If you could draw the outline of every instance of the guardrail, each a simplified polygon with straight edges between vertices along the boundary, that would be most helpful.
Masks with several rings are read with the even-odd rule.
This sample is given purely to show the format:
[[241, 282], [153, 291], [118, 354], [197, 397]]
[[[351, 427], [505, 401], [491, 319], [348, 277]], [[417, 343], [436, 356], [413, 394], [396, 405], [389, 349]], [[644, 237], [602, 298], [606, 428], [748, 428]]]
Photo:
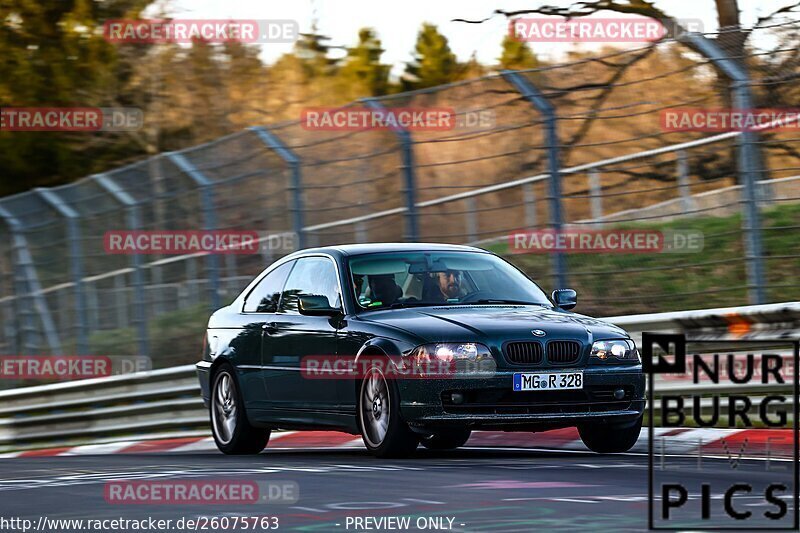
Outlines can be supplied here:
[[635, 340], [640, 341], [642, 331], [686, 333], [688, 339], [696, 341], [729, 340], [772, 340], [797, 338], [800, 334], [800, 301], [761, 305], [684, 311], [609, 317], [603, 319], [627, 330]]
[[[35, 448], [124, 441], [130, 439], [209, 435], [208, 413], [202, 402], [194, 364], [116, 376], [0, 391], [0, 451], [22, 450]], [[690, 340], [744, 340], [783, 339], [795, 338], [800, 330], [800, 301], [778, 304], [611, 317], [602, 319], [625, 328], [639, 342], [643, 331], [685, 333]], [[687, 383], [670, 383], [663, 386], [668, 392], [702, 394], [710, 391], [710, 386]], [[740, 392], [765, 393], [765, 385], [738, 386]], [[790, 391], [792, 385], [782, 385], [780, 390]], [[770, 393], [779, 391], [768, 386]]]
[[36, 448], [45, 446], [113, 442], [144, 436], [156, 438], [179, 436], [203, 435], [208, 433], [208, 416], [201, 399], [194, 365], [182, 366], [123, 375], [0, 391], [0, 450], [4, 451]]

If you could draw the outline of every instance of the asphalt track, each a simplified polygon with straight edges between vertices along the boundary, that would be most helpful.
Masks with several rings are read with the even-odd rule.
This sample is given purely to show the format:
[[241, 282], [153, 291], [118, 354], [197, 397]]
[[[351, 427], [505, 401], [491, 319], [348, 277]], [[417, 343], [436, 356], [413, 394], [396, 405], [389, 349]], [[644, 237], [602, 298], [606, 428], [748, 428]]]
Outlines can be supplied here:
[[[417, 531], [417, 518], [444, 517], [443, 525], [451, 531], [642, 531], [647, 529], [648, 504], [648, 456], [641, 454], [603, 455], [540, 449], [467, 447], [453, 452], [432, 452], [421, 448], [411, 460], [383, 460], [374, 458], [360, 447], [341, 449], [269, 449], [257, 457], [234, 457], [205, 452], [37, 457], [21, 457], [0, 461], [0, 510], [3, 517], [29, 518], [37, 526], [41, 517], [67, 519], [169, 519], [234, 516], [278, 516], [280, 531], [386, 531], [398, 529], [354, 527], [354, 518], [411, 516], [411, 531]], [[264, 482], [279, 480], [297, 482], [299, 500], [293, 504], [118, 505], [106, 502], [103, 486], [110, 480], [243, 479]], [[792, 487], [793, 462], [738, 459], [734, 457], [666, 457], [663, 471], [658, 457], [655, 462], [658, 481], [680, 482], [689, 487], [692, 494], [699, 494], [700, 482], [712, 483], [712, 520], [725, 520], [721, 498], [723, 488], [738, 481], [748, 481], [755, 489], [752, 496], [734, 498], [738, 509], [752, 511], [757, 517], [774, 507], [759, 494], [760, 486], [780, 479]], [[699, 514], [699, 500], [691, 499], [685, 507]], [[790, 517], [795, 512], [792, 498], [788, 496]], [[69, 531], [51, 528], [44, 531]]]

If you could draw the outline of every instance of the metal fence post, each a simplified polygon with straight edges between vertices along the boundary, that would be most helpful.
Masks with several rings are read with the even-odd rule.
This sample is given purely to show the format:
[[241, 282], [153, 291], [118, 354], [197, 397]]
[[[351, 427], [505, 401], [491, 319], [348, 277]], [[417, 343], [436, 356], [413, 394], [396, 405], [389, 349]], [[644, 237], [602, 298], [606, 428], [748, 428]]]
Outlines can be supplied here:
[[188, 305], [193, 306], [197, 304], [198, 299], [196, 289], [197, 289], [195, 280], [197, 279], [197, 266], [194, 258], [190, 258], [185, 261], [186, 276], [187, 284]]
[[474, 243], [478, 238], [478, 222], [476, 200], [474, 196], [466, 198], [465, 221], [466, 225], [465, 227], [467, 235], [467, 243]]
[[[404, 128], [398, 127], [392, 129], [399, 141], [401, 146], [402, 168], [405, 181], [406, 221], [406, 233], [405, 240], [409, 242], [419, 241], [418, 216], [416, 202], [416, 187], [415, 166], [413, 150], [413, 140], [409, 131]], [[362, 101], [368, 107], [378, 112], [387, 111], [385, 107], [379, 102], [373, 99], [363, 99]]]
[[[149, 282], [144, 289], [144, 296], [146, 309], [152, 310], [156, 317], [164, 313], [162, 299], [164, 282], [161, 268], [158, 264], [149, 268], [150, 276]], [[149, 312], [146, 316], [151, 316]], [[152, 294], [156, 295], [154, 298]]]
[[84, 291], [86, 295], [87, 305], [87, 311], [88, 325], [91, 330], [95, 330], [100, 329], [100, 323], [99, 302], [96, 287], [90, 282], [84, 284]]
[[237, 272], [238, 270], [236, 256], [233, 254], [225, 254], [225, 268], [226, 278], [222, 284], [224, 288], [226, 299], [229, 298], [229, 294], [233, 291], [236, 283]]
[[[165, 202], [158, 200], [168, 196], [166, 180], [163, 169], [163, 154], [155, 154], [148, 158], [146, 162], [148, 179], [152, 189], [149, 200], [151, 201], [153, 219], [149, 227], [167, 228], [167, 209]], [[157, 297], [153, 299], [150, 295], [154, 293], [161, 294], [159, 289], [153, 291], [148, 287], [159, 286], [163, 283], [163, 267], [157, 264], [147, 268], [147, 279], [143, 278], [145, 285], [143, 289], [143, 297], [146, 317], [157, 316], [163, 312], [161, 299]]]
[[[548, 167], [550, 191], [550, 226], [557, 233], [561, 231], [563, 224], [560, 168], [559, 143], [557, 132], [557, 119], [554, 107], [544, 95], [525, 77], [518, 72], [509, 70], [504, 70], [501, 75], [530, 102], [542, 115], [545, 120], [545, 132], [546, 146], [548, 153]], [[567, 270], [565, 258], [563, 253], [557, 251], [552, 254], [556, 282], [557, 286], [562, 288], [567, 287]]]
[[602, 219], [603, 215], [602, 198], [602, 190], [599, 172], [593, 170], [589, 172], [588, 176], [590, 195], [590, 201], [591, 217], [594, 221], [593, 227], [600, 228], [603, 226]]
[[114, 286], [116, 313], [117, 328], [125, 328], [128, 323], [128, 312], [127, 314], [128, 307], [126, 290], [123, 277], [119, 275], [114, 277]]
[[14, 290], [14, 275], [15, 269], [13, 264], [9, 264], [9, 276], [2, 275], [3, 285], [6, 285], [6, 280], [8, 280], [8, 287], [2, 286], [2, 294], [7, 294], [8, 296], [2, 298], [2, 317], [3, 323], [4, 343], [3, 347], [4, 353], [12, 354], [19, 353], [18, 348], [18, 343], [19, 339], [16, 330], [15, 318], [16, 314], [14, 308], [15, 297], [13, 296]]
[[300, 158], [279, 139], [276, 135], [266, 128], [262, 127], [253, 127], [249, 129], [254, 132], [265, 145], [278, 154], [290, 168], [291, 174], [291, 185], [293, 220], [293, 229], [297, 236], [299, 249], [305, 248], [307, 244], [305, 230], [301, 164]]
[[694, 200], [691, 194], [689, 176], [689, 167], [687, 154], [684, 150], [680, 150], [677, 154], [678, 182], [678, 186], [681, 202], [682, 210], [687, 213], [694, 210]]
[[56, 290], [57, 312], [55, 319], [57, 329], [61, 335], [70, 329], [70, 318], [72, 314], [67, 301], [67, 288]]
[[52, 189], [37, 188], [33, 191], [38, 195], [61, 216], [66, 219], [66, 227], [69, 246], [70, 269], [73, 280], [74, 291], [76, 300], [76, 312], [75, 316], [77, 329], [77, 354], [86, 356], [89, 352], [88, 333], [90, 326], [87, 311], [87, 302], [85, 286], [83, 280], [83, 255], [81, 243], [81, 234], [79, 224], [80, 214], [70, 206]]
[[[144, 282], [142, 260], [139, 254], [135, 253], [131, 255], [133, 287], [134, 321], [137, 331], [139, 355], [149, 355], [149, 341], [145, 295], [144, 290]], [[138, 202], [115, 182], [109, 175], [97, 174], [92, 177], [100, 187], [127, 209], [127, 226], [134, 231], [141, 229]]]
[[527, 227], [526, 229], [532, 229], [536, 227], [537, 223], [536, 206], [536, 202], [534, 186], [532, 183], [525, 183], [522, 187], [525, 216], [525, 223]]
[[[27, 241], [22, 228], [22, 224], [5, 208], [0, 205], [0, 219], [4, 219], [12, 235], [14, 257], [18, 278], [16, 295], [20, 299], [24, 296], [31, 298], [31, 309], [35, 309], [40, 318], [45, 338], [52, 353], [56, 355], [62, 355], [60, 340], [39, 283]], [[30, 313], [23, 302], [20, 306], [20, 312], [23, 316], [23, 330], [29, 334], [23, 336], [21, 346], [31, 354], [38, 352], [38, 346], [30, 340], [36, 330]]]
[[[213, 183], [182, 154], [173, 152], [166, 155], [170, 161], [186, 174], [197, 184], [200, 189], [205, 231], [213, 231], [217, 229], [216, 214], [214, 196]], [[221, 307], [219, 261], [218, 254], [209, 252], [207, 259], [211, 297], [211, 307], [214, 312]]]
[[[766, 302], [760, 217], [758, 201], [758, 163], [759, 159], [756, 135], [751, 131], [744, 130], [738, 137], [738, 169], [742, 180], [745, 212], [743, 218], [749, 294], [750, 304], [761, 304]], [[722, 49], [714, 42], [697, 33], [687, 33], [681, 37], [716, 64], [724, 74], [731, 79], [734, 96], [734, 107], [741, 109], [753, 109], [753, 102], [748, 74], [737, 62], [728, 57]]]
[[366, 225], [362, 222], [357, 222], [354, 226], [355, 239], [357, 243], [363, 243], [368, 242], [368, 233]]

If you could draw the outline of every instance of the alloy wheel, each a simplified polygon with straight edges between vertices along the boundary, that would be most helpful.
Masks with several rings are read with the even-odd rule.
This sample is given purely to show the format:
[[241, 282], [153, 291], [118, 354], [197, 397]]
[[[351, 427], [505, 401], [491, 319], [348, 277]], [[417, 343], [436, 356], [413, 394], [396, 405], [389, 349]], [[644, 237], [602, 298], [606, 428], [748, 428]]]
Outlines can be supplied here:
[[237, 418], [236, 389], [231, 376], [228, 372], [221, 372], [217, 380], [214, 393], [212, 399], [213, 404], [212, 408], [213, 424], [216, 435], [223, 444], [227, 444], [231, 442], [236, 428]]
[[380, 370], [372, 368], [362, 383], [361, 392], [361, 420], [364, 436], [370, 446], [377, 447], [381, 445], [385, 438], [388, 431], [390, 416], [392, 416], [388, 386], [384, 377]]

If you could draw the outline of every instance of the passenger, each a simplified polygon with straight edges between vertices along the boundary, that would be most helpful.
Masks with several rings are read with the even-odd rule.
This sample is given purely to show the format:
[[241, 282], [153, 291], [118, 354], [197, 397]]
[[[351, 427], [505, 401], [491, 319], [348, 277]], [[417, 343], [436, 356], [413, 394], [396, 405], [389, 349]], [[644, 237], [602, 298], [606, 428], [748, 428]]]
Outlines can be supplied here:
[[379, 275], [372, 275], [368, 276], [368, 281], [371, 292], [373, 302], [380, 302], [385, 306], [389, 306], [396, 302], [403, 294], [402, 288], [395, 283], [394, 275], [390, 274], [381, 274]]

